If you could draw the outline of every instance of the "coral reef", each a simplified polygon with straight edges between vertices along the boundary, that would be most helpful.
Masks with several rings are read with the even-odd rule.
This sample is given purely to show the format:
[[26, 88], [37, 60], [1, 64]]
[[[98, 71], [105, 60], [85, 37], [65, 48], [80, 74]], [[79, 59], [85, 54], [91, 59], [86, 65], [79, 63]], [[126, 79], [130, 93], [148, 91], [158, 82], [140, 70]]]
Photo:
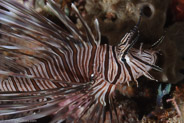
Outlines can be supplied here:
[[168, 0], [159, 1], [161, 0], [144, 0], [140, 1], [132, 0], [134, 1], [120, 0], [87, 0], [85, 6], [87, 13], [86, 19], [87, 19], [89, 23], [92, 23], [91, 19], [98, 18], [99, 21], [101, 25], [102, 35], [104, 35], [108, 40], [109, 44], [117, 44], [120, 39], [123, 38], [118, 34], [124, 34], [136, 24], [139, 18], [141, 10], [143, 14], [143, 16], [141, 22], [140, 30], [141, 36], [140, 41], [146, 43], [152, 44], [156, 39], [157, 41], [162, 34], [163, 36], [163, 33], [164, 29], [163, 29], [166, 19], [166, 14], [167, 8], [169, 4]]

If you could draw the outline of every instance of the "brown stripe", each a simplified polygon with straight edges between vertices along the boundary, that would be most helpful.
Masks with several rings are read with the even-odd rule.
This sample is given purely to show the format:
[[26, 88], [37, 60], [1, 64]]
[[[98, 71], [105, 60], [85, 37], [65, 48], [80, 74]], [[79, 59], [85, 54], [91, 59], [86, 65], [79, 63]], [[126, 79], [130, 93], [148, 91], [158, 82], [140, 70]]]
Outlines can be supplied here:
[[87, 74], [86, 76], [87, 72], [86, 74], [86, 68], [90, 69], [88, 67], [87, 65], [86, 67], [85, 61], [86, 63], [85, 58], [88, 57], [84, 54], [86, 54], [87, 51], [88, 53], [88, 49], [86, 49], [85, 45], [83, 48], [84, 52], [83, 50], [83, 56], [79, 56], [82, 57], [82, 62], [81, 60], [82, 64], [81, 62], [82, 66], [83, 67], [79, 69], [83, 69], [84, 73], [84, 80], [86, 81], [90, 81], [88, 80], [87, 79]]
[[108, 78], [109, 64], [109, 54], [110, 50], [109, 52], [109, 46], [105, 44], [106, 53], [105, 56], [104, 63], [105, 61], [105, 66], [102, 66], [106, 68], [104, 68], [105, 74], [104, 72], [105, 78], [108, 82], [109, 81]]
[[[84, 65], [88, 67], [85, 67], [86, 73], [86, 81], [91, 81], [88, 79], [92, 76], [87, 73], [89, 70], [89, 68], [90, 64], [88, 64], [91, 56], [89, 55], [85, 56], [87, 57]], [[92, 50], [92, 46], [87, 45], [87, 54], [91, 54], [90, 49]], [[94, 62], [95, 62], [95, 61], [94, 60]], [[94, 67], [94, 66], [93, 65], [93, 67]], [[87, 74], [88, 74], [88, 75], [87, 76]], [[87, 77], [88, 77], [88, 78], [87, 79]]]
[[[60, 64], [62, 63], [62, 59], [61, 56], [56, 56], [56, 57], [58, 61], [58, 66], [57, 66], [59, 70], [60, 71], [58, 71], [61, 76], [62, 76], [63, 80], [68, 81], [66, 80], [68, 78], [66, 77], [67, 75], [66, 74], [68, 73], [64, 72], [65, 70], [64, 69], [64, 65]], [[67, 78], [65, 79], [63, 78]], [[60, 61], [60, 59], [61, 59], [61, 60]]]
[[112, 46], [112, 50], [114, 57], [115, 60], [118, 67], [117, 68], [118, 70], [115, 78], [113, 82], [111, 83], [114, 84], [115, 84], [120, 77], [121, 73], [121, 66], [118, 61], [117, 59], [116, 50], [115, 46]]
[[105, 95], [105, 100], [107, 103], [107, 105], [109, 105], [108, 101], [109, 103], [109, 96], [112, 96], [108, 94], [110, 93], [110, 92], [113, 85], [114, 84], [110, 84], [110, 85]]
[[25, 85], [25, 80], [24, 82], [23, 78], [20, 78], [22, 81], [27, 91], [29, 91], [29, 90], [26, 84]]
[[[64, 80], [64, 77], [63, 76], [64, 73], [61, 73], [60, 69], [62, 70], [63, 69], [61, 66], [60, 62], [59, 62], [60, 60], [59, 60], [58, 56], [55, 55], [55, 57], [53, 59], [57, 59], [57, 61], [56, 60], [53, 60], [55, 62], [55, 67], [57, 69], [58, 74], [60, 75], [61, 78], [62, 78], [62, 80]], [[59, 69], [59, 68], [61, 68]]]
[[19, 87], [17, 86], [15, 81], [14, 78], [15, 77], [10, 77], [10, 78], [12, 82], [14, 87], [15, 87], [16, 91], [21, 91], [17, 88]]
[[[43, 69], [41, 64], [39, 64], [40, 70], [41, 68], [41, 72], [40, 75], [42, 73], [45, 78], [47, 78], [45, 73]], [[54, 87], [51, 83], [50, 85], [47, 81], [43, 81], [44, 83], [47, 83], [51, 86], [51, 88], [54, 88]], [[50, 87], [46, 84], [44, 84], [48, 87], [46, 88], [50, 88]]]
[[22, 80], [18, 77], [15, 77], [15, 78], [19, 83], [22, 90], [22, 91], [26, 91], [24, 87], [23, 86], [22, 82], [19, 80]]
[[[41, 60], [44, 64], [46, 69], [46, 71], [49, 77], [48, 79], [54, 79], [54, 77], [51, 72], [49, 66], [49, 62], [48, 64], [49, 61], [45, 59], [41, 59]], [[58, 87], [63, 87], [58, 83], [52, 83]]]
[[32, 83], [34, 87], [37, 91], [40, 90], [42, 89], [36, 84], [36, 83], [34, 79], [30, 79], [30, 80]]
[[52, 74], [48, 65], [48, 61], [47, 60], [42, 58], [42, 59], [39, 60], [43, 63], [44, 63], [45, 67], [46, 70], [49, 77], [48, 79], [54, 79], [54, 78]]
[[7, 82], [8, 82], [11, 89], [12, 92], [13, 90], [13, 88], [11, 82], [7, 80]]
[[8, 85], [7, 87], [8, 82], [5, 82], [5, 86], [9, 92], [10, 91], [12, 90], [9, 90]]
[[[77, 53], [79, 52], [77, 48], [72, 44], [74, 43], [71, 44], [70, 42], [70, 46], [73, 52], [73, 62], [74, 68], [76, 72], [75, 74], [77, 75], [80, 82], [84, 82], [84, 78], [81, 73], [79, 69], [82, 69], [77, 65], [81, 63], [77, 63], [77, 57], [81, 57], [76, 55], [78, 54]], [[82, 43], [82, 45], [83, 45], [83, 44]]]
[[146, 65], [151, 66], [149, 67], [153, 67], [155, 66], [148, 63], [137, 57], [132, 54], [131, 54], [133, 58], [141, 62]]
[[[68, 67], [71, 73], [70, 75], [72, 76], [70, 78], [74, 79], [71, 81], [76, 82], [76, 78], [78, 78], [76, 73], [74, 72], [72, 68], [73, 68], [72, 65], [73, 61], [73, 57], [71, 60], [70, 54], [71, 56], [71, 51], [67, 50], [69, 51], [65, 51], [67, 52], [66, 57], [67, 59], [66, 60], [68, 63]], [[74, 64], [74, 66], [77, 65], [79, 64]], [[74, 53], [73, 55], [75, 55]], [[72, 49], [71, 48], [71, 50], [72, 50]]]
[[5, 89], [4, 88], [4, 84], [6, 80], [2, 80], [4, 81], [0, 82], [2, 89], [0, 87], [0, 91], [4, 91]]
[[[89, 69], [89, 75], [90, 75], [94, 73], [94, 71], [93, 71], [93, 67], [96, 67], [92, 65], [94, 64], [95, 55], [96, 57], [99, 57], [99, 56], [96, 56], [96, 49], [97, 49], [97, 46], [95, 45], [92, 47], [91, 56], [89, 61], [89, 68], [88, 69]], [[88, 66], [87, 67], [88, 67]], [[96, 72], [96, 71], [95, 72]]]
[[63, 65], [64, 69], [64, 70], [67, 74], [71, 80], [71, 81], [75, 82], [75, 79], [73, 78], [71, 70], [70, 70], [66, 60], [65, 61], [66, 58], [63, 53], [62, 54], [59, 50], [58, 52], [58, 49], [54, 49], [55, 53], [56, 53], [61, 57], [64, 67]]
[[114, 62], [114, 57], [116, 56], [113, 56], [113, 52], [111, 52], [111, 58], [110, 63], [112, 67], [112, 71], [109, 78], [110, 78], [111, 82], [113, 79], [114, 73], [113, 75], [114, 71], [117, 71], [115, 70], [119, 68], [113, 66], [116, 66], [112, 64], [116, 64]]
[[[36, 77], [40, 77], [41, 76], [37, 76], [36, 73], [36, 72], [39, 73], [38, 69], [37, 71], [37, 67], [35, 64], [34, 66], [36, 69], [31, 68], [33, 69], [32, 70], [34, 74]], [[42, 88], [46, 89], [43, 85], [39, 79], [37, 79], [37, 82], [40, 84], [38, 85], [43, 87]], [[36, 71], [35, 72], [35, 70], [36, 70]], [[41, 90], [41, 87], [40, 88]]]
[[[39, 70], [37, 65], [35, 65], [35, 67], [37, 71], [36, 71], [39, 75], [42, 79], [41, 71], [42, 73], [44, 72]], [[49, 88], [47, 84], [45, 84], [46, 88], [43, 86], [42, 81], [44, 84], [44, 80], [38, 80], [44, 89]], [[39, 67], [42, 68], [40, 64], [39, 63]], [[41, 70], [42, 70], [42, 69], [41, 68]], [[35, 75], [36, 75], [36, 74], [35, 73]]]
[[[41, 90], [34, 80], [35, 79], [29, 79], [33, 85], [36, 90]], [[29, 69], [27, 69], [27, 72], [30, 76], [31, 74], [31, 73]], [[31, 69], [31, 68], [30, 67], [30, 69]]]
[[126, 61], [124, 63], [127, 70], [128, 70], [128, 74], [129, 74], [132, 80], [133, 81], [134, 81], [134, 77], [130, 66], [128, 65]]
[[[31, 87], [33, 86], [31, 86], [29, 81], [28, 78], [23, 78], [23, 80], [28, 84], [28, 88], [30, 88], [32, 92], [33, 90], [34, 92], [34, 88]], [[24, 80], [24, 79], [25, 79], [26, 80]]]
[[[53, 63], [49, 60], [48, 61], [50, 64], [50, 66], [52, 70], [54, 73], [53, 74], [55, 75], [58, 80], [59, 80], [55, 71], [53, 67], [54, 67], [55, 64], [51, 64]], [[56, 84], [54, 81], [53, 83], [57, 88], [61, 88], [63, 86], [61, 84], [56, 82]], [[54, 60], [52, 61], [56, 61], [52, 58], [54, 57], [50, 57]], [[54, 76], [53, 78], [55, 79]], [[48, 67], [49, 67], [49, 66], [48, 65]], [[52, 73], [51, 72], [51, 74], [52, 74]]]

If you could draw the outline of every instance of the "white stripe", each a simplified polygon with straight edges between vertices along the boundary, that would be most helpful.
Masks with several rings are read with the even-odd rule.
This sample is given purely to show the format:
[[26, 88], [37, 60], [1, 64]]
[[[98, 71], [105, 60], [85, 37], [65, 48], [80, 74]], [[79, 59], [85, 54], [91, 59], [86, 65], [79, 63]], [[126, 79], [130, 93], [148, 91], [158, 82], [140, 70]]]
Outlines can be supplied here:
[[16, 85], [17, 85], [19, 91], [23, 91], [23, 90], [20, 83], [19, 82], [17, 78], [18, 77], [13, 77], [14, 80]]
[[8, 76], [8, 80], [7, 80], [12, 88], [13, 90], [11, 91], [16, 91], [16, 90], [13, 83], [12, 79], [9, 77]]
[[[36, 90], [34, 86], [29, 78], [24, 78], [28, 81], [29, 85], [30, 86], [31, 86], [33, 90], [33, 91], [37, 91]], [[26, 74], [28, 75], [26, 70], [25, 73]]]
[[97, 68], [100, 67], [100, 61], [99, 63], [100, 58], [99, 60], [100, 56], [100, 46], [98, 46], [96, 50], [95, 57], [94, 58], [93, 71], [93, 72], [97, 72]]
[[[52, 66], [54, 66], [54, 63], [51, 67], [51, 64], [49, 60], [46, 60], [47, 63], [51, 74], [53, 77], [53, 79], [57, 79], [56, 76], [53, 71]], [[49, 57], [49, 59], [53, 59], [51, 58]]]
[[58, 78], [61, 80], [62, 80], [61, 76], [59, 74], [57, 68], [56, 70], [56, 66], [54, 62], [55, 61], [56, 63], [56, 59], [50, 58], [53, 69], [57, 75], [55, 76]]
[[[99, 92], [99, 88], [100, 90], [106, 83], [101, 80], [103, 79], [99, 79], [98, 83], [100, 82], [102, 83], [100, 83], [101, 84], [97, 86], [92, 89], [94, 90], [92, 94], [95, 94], [98, 90]], [[102, 81], [103, 82], [101, 82], [101, 81]], [[96, 85], [96, 84], [95, 83], [95, 85]], [[95, 97], [96, 97], [96, 96], [95, 95]]]
[[[49, 79], [49, 77], [48, 74], [45, 68], [45, 64], [44, 63], [40, 62], [40, 64], [43, 70], [43, 73], [45, 73], [47, 79]], [[47, 85], [49, 84], [49, 88], [56, 88], [56, 85], [54, 85], [53, 83], [50, 83], [51, 82], [45, 81], [45, 83], [48, 83]], [[51, 84], [52, 86], [50, 86]], [[52, 86], [53, 86], [53, 87]]]
[[[91, 65], [89, 65], [90, 59], [91, 59], [92, 47], [91, 45], [88, 45], [87, 49], [86, 50], [90, 53], [86, 55], [87, 56], [86, 62], [87, 64], [84, 65], [88, 67], [85, 67], [85, 70], [86, 70], [85, 72], [88, 78], [90, 78], [91, 77], [91, 75], [89, 75], [89, 66], [91, 66]], [[96, 55], [96, 51], [95, 51], [95, 54], [93, 54], [95, 56]], [[93, 61], [93, 64], [95, 59]], [[94, 67], [93, 65], [92, 67]], [[87, 53], [87, 52], [86, 52]], [[94, 57], [95, 58], [95, 57]]]
[[8, 80], [4, 81], [4, 90], [7, 91], [8, 91], [8, 89], [6, 85], [7, 85], [7, 81]]
[[25, 81], [29, 79], [25, 78], [23, 78], [23, 83], [24, 81], [25, 85], [28, 89], [27, 91], [32, 91], [30, 86], [32, 86]]
[[[64, 76], [66, 81], [71, 81], [70, 78], [69, 78], [67, 73], [66, 72], [61, 70], [64, 75], [63, 78]], [[59, 64], [60, 63], [62, 68], [64, 68], [63, 62], [60, 56], [58, 56], [59, 60]], [[60, 70], [60, 67], [59, 68]]]
[[[69, 51], [70, 53], [68, 57], [70, 58], [66, 59], [71, 61], [71, 67], [69, 63], [68, 66], [70, 67], [71, 71], [73, 74], [74, 78], [76, 82], [80, 82], [79, 77], [78, 79], [77, 74], [75, 70], [74, 66], [73, 62], [74, 64], [73, 57], [73, 51], [70, 47]], [[76, 55], [75, 53], [74, 55]]]
[[[58, 69], [61, 74], [62, 75], [58, 74], [60, 77], [62, 81], [63, 79], [66, 80], [65, 75], [64, 77], [62, 73], [63, 73], [61, 70], [58, 59], [58, 55], [57, 58], [55, 55], [54, 58], [56, 62]], [[55, 66], [56, 68], [56, 65]]]
[[18, 81], [19, 81], [21, 86], [22, 86], [22, 90], [24, 91], [28, 91], [24, 85], [22, 79], [19, 77], [17, 77]]
[[80, 53], [76, 55], [79, 57], [79, 63], [78, 61], [79, 65], [78, 63], [79, 67], [80, 72], [81, 70], [81, 75], [84, 76], [85, 76], [85, 71], [83, 71], [82, 67], [83, 69], [82, 61], [84, 53], [84, 47], [80, 47], [78, 51], [81, 51], [77, 53]]
[[[43, 76], [42, 71], [40, 67], [41, 67], [40, 64], [38, 64], [35, 66], [35, 72], [37, 77], [46, 78]], [[45, 88], [45, 89], [48, 89], [44, 82], [43, 82], [44, 80], [40, 79], [39, 81], [40, 81], [40, 83], [43, 85], [43, 89]], [[36, 68], [38, 68], [36, 69]], [[40, 72], [38, 73], [38, 72]], [[39, 74], [39, 73], [41, 73]], [[40, 75], [42, 75], [40, 76]], [[37, 69], [38, 69], [38, 70]]]
[[[29, 69], [31, 73], [31, 75], [37, 76], [35, 74], [37, 71], [34, 73], [35, 69], [35, 66], [32, 66], [32, 68], [29, 68]], [[35, 84], [42, 90], [44, 89], [40, 84], [37, 79], [33, 79], [34, 82], [35, 80]]]
[[84, 76], [84, 72], [83, 71], [81, 68], [80, 55], [82, 55], [82, 48], [81, 50], [82, 47], [79, 48], [78, 45], [75, 44], [75, 48], [76, 47], [78, 52], [77, 52], [76, 56], [77, 54], [77, 61], [78, 65], [77, 66], [79, 70], [81, 75]]
[[108, 90], [110, 83], [106, 82], [105, 81], [106, 84], [104, 88], [103, 89], [102, 94], [100, 98], [101, 105], [102, 103], [104, 107], [105, 106], [106, 106], [105, 96]]

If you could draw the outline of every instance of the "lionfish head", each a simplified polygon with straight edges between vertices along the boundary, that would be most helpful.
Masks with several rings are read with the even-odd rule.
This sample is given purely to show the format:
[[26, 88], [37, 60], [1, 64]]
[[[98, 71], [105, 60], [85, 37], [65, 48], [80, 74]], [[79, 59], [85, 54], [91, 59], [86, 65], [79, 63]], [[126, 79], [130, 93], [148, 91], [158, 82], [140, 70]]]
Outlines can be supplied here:
[[[138, 28], [140, 24], [141, 16], [138, 22], [130, 32], [125, 34], [125, 35], [120, 42], [117, 47], [117, 56], [119, 60], [122, 65], [122, 71], [125, 70], [125, 66], [127, 70], [128, 71], [124, 73], [127, 74], [128, 78], [127, 81], [135, 81], [137, 84], [138, 85], [137, 79], [141, 76], [143, 75], [152, 80], [156, 80], [147, 72], [153, 69], [158, 71], [162, 71], [163, 70], [159, 67], [155, 65], [155, 64], [157, 60], [157, 52], [154, 50], [153, 49], [154, 46], [159, 44], [163, 39], [163, 37], [161, 37], [154, 45], [153, 43], [153, 47], [149, 49], [145, 49], [145, 50], [141, 47], [143, 46], [142, 42], [139, 49], [133, 48], [134, 45], [137, 41], [139, 37], [139, 32]], [[127, 82], [128, 84], [130, 83], [128, 82]]]

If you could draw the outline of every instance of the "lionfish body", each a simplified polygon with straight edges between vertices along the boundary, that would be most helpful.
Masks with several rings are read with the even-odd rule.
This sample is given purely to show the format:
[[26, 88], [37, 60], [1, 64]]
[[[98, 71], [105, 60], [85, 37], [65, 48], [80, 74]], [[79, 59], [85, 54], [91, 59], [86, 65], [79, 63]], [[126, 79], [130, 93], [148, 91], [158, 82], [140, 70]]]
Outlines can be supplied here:
[[[5, 37], [0, 39], [1, 62], [0, 67], [0, 90], [0, 119], [7, 121], [14, 121], [18, 120], [23, 122], [28, 120], [37, 119], [52, 114], [56, 115], [53, 122], [71, 121], [78, 122], [82, 120], [86, 122], [91, 119], [95, 118], [99, 121], [104, 122], [108, 120], [114, 122], [123, 122], [123, 119], [120, 118], [117, 113], [120, 109], [116, 108], [113, 104], [115, 88], [121, 84], [132, 82], [136, 82], [139, 77], [143, 75], [151, 79], [153, 79], [148, 72], [153, 68], [157, 69], [158, 67], [154, 65], [156, 61], [156, 55], [154, 51], [150, 50], [137, 49], [131, 48], [138, 38], [135, 35], [137, 31], [136, 27], [124, 36], [119, 45], [115, 46], [105, 45], [100, 44], [101, 37], [97, 20], [95, 20], [95, 28], [97, 33], [95, 37], [92, 32], [73, 4], [72, 6], [82, 23], [85, 30], [85, 32], [81, 32], [64, 13], [60, 11], [53, 1], [48, 0], [47, 5], [52, 11], [61, 21], [65, 26], [66, 29], [60, 27], [51, 21], [29, 8], [29, 9], [11, 0], [1, 0], [0, 5], [6, 9], [0, 9], [0, 23], [4, 25], [5, 29], [1, 29], [0, 33]], [[29, 46], [34, 43], [33, 47]], [[20, 56], [21, 60], [17, 60]], [[31, 61], [29, 64], [26, 62]]]

